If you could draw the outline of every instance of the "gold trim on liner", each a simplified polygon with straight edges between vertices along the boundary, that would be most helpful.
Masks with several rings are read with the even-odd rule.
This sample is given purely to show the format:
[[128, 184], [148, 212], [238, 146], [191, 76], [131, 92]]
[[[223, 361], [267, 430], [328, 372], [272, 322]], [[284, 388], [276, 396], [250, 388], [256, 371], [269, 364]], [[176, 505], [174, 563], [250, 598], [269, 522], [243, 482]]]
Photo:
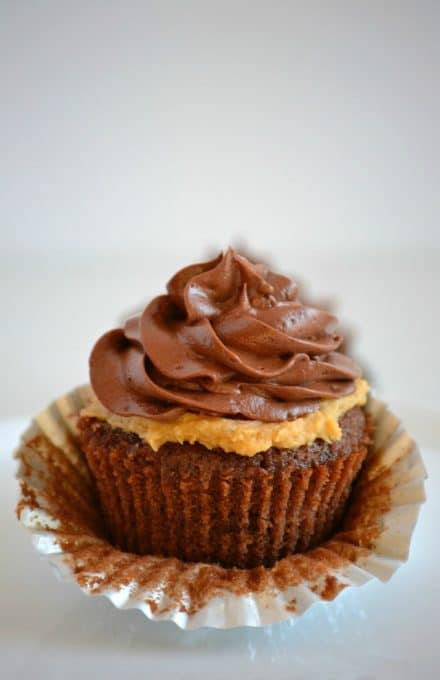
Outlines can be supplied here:
[[344, 413], [352, 408], [366, 403], [369, 386], [365, 380], [357, 379], [355, 383], [355, 391], [350, 395], [337, 399], [327, 399], [322, 401], [318, 410], [295, 420], [269, 423], [265, 422], [223, 418], [187, 412], [172, 421], [158, 421], [142, 417], [125, 417], [116, 415], [108, 411], [93, 395], [91, 403], [81, 410], [80, 415], [104, 420], [112, 426], [137, 435], [151, 446], [156, 452], [165, 442], [188, 443], [192, 444], [197, 442], [209, 449], [220, 448], [226, 452], [231, 452], [246, 456], [253, 456], [272, 447], [285, 448], [294, 448], [312, 443], [316, 439], [320, 438], [327, 442], [337, 441], [342, 435], [338, 420]]

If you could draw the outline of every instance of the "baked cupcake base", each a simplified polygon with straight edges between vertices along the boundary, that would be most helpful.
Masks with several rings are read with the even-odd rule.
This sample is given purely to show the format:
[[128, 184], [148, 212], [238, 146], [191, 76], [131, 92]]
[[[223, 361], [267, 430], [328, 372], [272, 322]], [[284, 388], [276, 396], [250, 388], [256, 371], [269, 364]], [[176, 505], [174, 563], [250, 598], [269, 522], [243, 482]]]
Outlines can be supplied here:
[[320, 440], [295, 449], [272, 449], [249, 457], [208, 449], [199, 444], [165, 444], [156, 452], [138, 436], [112, 427], [104, 421], [84, 417], [79, 420], [79, 439], [95, 482], [110, 538], [117, 547], [129, 552], [177, 557], [183, 561], [217, 563], [225, 567], [251, 568], [257, 566], [270, 566], [285, 555], [306, 551], [326, 538], [334, 531], [346, 504], [352, 484], [368, 452], [370, 427], [361, 407], [354, 407], [340, 418], [342, 438], [330, 444]]

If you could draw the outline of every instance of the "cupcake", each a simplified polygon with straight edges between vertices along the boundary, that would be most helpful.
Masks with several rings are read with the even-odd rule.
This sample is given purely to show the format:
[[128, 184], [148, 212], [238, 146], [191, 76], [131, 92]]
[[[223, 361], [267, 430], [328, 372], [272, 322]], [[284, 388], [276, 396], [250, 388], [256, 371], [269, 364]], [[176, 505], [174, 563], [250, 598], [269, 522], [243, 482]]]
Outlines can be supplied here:
[[96, 343], [90, 357], [91, 396], [78, 421], [79, 440], [93, 478], [110, 541], [123, 551], [146, 555], [172, 556], [188, 562], [204, 562], [239, 568], [268, 567], [287, 555], [309, 550], [330, 536], [338, 526], [353, 484], [368, 453], [371, 427], [363, 409], [369, 388], [356, 364], [340, 350], [343, 338], [335, 332], [336, 319], [327, 312], [300, 303], [296, 283], [230, 250], [213, 260], [181, 269], [167, 284], [167, 294], [154, 298], [139, 316], [129, 319], [124, 326], [107, 332]]

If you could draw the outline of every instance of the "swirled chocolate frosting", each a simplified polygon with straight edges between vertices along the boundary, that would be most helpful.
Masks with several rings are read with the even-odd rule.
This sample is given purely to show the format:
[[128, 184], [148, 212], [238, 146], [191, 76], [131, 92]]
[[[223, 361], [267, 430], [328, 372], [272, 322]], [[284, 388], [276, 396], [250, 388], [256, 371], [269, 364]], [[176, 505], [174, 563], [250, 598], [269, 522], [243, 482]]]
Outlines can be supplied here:
[[173, 419], [185, 411], [265, 421], [284, 421], [314, 411], [323, 398], [337, 398], [351, 393], [360, 371], [350, 358], [337, 351], [343, 338], [333, 332], [337, 320], [327, 312], [302, 304], [297, 297], [297, 285], [288, 278], [271, 272], [265, 265], [254, 263], [230, 249], [213, 260], [181, 269], [168, 283], [167, 294], [154, 298], [139, 316], [129, 319], [124, 327], [109, 331], [98, 340], [90, 356], [90, 373], [92, 386], [100, 402], [111, 412], [125, 416], [142, 416], [154, 419]]

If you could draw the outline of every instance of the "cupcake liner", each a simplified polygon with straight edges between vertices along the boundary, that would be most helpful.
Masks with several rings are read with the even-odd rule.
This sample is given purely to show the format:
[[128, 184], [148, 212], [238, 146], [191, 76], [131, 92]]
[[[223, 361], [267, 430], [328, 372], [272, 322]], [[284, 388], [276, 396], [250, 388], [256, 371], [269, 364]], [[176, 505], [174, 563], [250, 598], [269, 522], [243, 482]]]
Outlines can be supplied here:
[[62, 579], [76, 582], [85, 593], [105, 595], [117, 608], [138, 608], [151, 620], [171, 620], [185, 630], [206, 626], [221, 628], [268, 625], [303, 613], [316, 601], [333, 599], [345, 587], [363, 584], [373, 577], [386, 581], [407, 558], [412, 534], [424, 495], [425, 469], [418, 448], [383, 402], [371, 397], [367, 406], [375, 425], [374, 445], [357, 479], [348, 503], [340, 530], [314, 549], [282, 558], [271, 567], [256, 567], [252, 569], [226, 568], [202, 562], [184, 562], [174, 558], [149, 555], [141, 556], [116, 549], [108, 542], [96, 500], [96, 492], [83, 454], [78, 444], [76, 424], [79, 412], [90, 396], [89, 388], [83, 386], [54, 402], [33, 421], [16, 453], [21, 491], [17, 512], [21, 524], [31, 531], [33, 544], [40, 554], [45, 555]]

